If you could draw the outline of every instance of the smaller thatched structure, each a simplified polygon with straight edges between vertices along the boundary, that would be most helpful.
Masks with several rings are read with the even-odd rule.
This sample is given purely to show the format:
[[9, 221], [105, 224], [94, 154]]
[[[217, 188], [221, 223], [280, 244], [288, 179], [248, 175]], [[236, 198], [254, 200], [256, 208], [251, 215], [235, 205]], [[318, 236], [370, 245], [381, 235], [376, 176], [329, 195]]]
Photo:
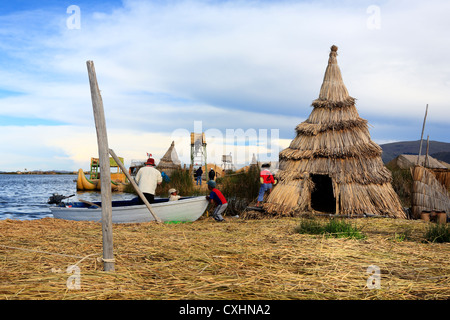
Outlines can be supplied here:
[[[422, 155], [419, 159], [419, 165], [425, 167], [434, 174], [435, 178], [450, 192], [450, 165], [443, 161], [438, 160], [430, 156]], [[411, 155], [403, 154], [398, 156], [394, 159], [387, 163], [387, 167], [393, 169], [410, 170], [416, 166], [417, 164], [418, 155]]]
[[413, 179], [412, 209], [413, 218], [420, 218], [422, 211], [445, 211], [449, 217], [450, 211], [450, 197], [449, 193], [443, 185], [437, 180], [435, 175], [428, 169], [418, 165], [411, 168], [411, 172]]
[[[413, 167], [417, 164], [418, 155], [406, 154], [401, 154], [386, 164], [389, 167], [403, 169], [409, 169]], [[421, 155], [419, 158], [419, 165], [429, 168], [438, 169], [446, 169], [447, 167], [440, 161], [428, 155]]]
[[176, 170], [181, 169], [181, 162], [178, 157], [177, 153], [175, 149], [174, 141], [172, 141], [171, 145], [165, 154], [160, 160], [157, 166], [156, 165], [156, 169], [165, 173], [170, 177], [173, 171]]

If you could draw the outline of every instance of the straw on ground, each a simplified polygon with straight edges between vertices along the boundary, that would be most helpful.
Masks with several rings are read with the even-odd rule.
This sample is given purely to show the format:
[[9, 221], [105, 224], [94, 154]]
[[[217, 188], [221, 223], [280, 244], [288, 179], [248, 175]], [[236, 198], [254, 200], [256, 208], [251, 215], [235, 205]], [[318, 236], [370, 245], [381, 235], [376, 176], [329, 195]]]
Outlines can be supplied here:
[[[104, 272], [98, 257], [102, 257], [101, 225], [97, 223], [66, 221], [47, 218], [33, 221], [0, 220], [0, 296], [4, 299], [255, 299], [450, 299], [449, 243], [435, 244], [422, 242], [427, 223], [419, 221], [384, 219], [358, 219], [354, 221], [367, 236], [365, 240], [358, 240], [299, 234], [295, 230], [299, 223], [299, 218], [250, 220], [230, 219], [226, 223], [218, 224], [207, 218], [188, 224], [157, 225], [153, 223], [114, 225], [114, 250], [116, 262], [116, 272]], [[381, 272], [380, 289], [367, 288], [368, 268], [371, 264], [379, 267]], [[80, 289], [71, 291], [68, 286], [68, 278], [75, 275], [66, 272], [67, 268], [75, 264], [79, 267]], [[407, 227], [410, 239], [399, 241], [397, 235]], [[29, 250], [10, 249], [5, 246]]]

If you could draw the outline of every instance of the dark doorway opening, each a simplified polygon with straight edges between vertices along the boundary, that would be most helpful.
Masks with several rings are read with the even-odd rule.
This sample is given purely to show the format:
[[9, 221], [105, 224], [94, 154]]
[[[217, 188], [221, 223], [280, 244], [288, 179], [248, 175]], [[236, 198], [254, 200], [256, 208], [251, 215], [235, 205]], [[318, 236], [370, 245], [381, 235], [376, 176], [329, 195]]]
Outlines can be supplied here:
[[333, 194], [333, 188], [331, 179], [328, 175], [312, 174], [311, 177], [314, 184], [314, 188], [311, 194], [311, 205], [314, 210], [331, 213], [335, 213], [336, 209], [336, 200]]

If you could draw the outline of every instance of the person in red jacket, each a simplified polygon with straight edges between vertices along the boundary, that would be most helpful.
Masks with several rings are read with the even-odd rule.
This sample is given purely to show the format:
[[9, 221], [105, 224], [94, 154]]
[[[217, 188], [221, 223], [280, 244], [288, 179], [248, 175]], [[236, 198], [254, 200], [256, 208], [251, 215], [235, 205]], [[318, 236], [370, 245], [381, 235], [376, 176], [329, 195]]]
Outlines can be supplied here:
[[266, 163], [262, 165], [262, 169], [260, 175], [260, 180], [261, 184], [257, 201], [257, 205], [255, 206], [259, 207], [261, 202], [263, 201], [263, 198], [266, 191], [269, 190], [269, 194], [271, 192], [274, 182], [274, 178], [272, 174], [269, 169], [271, 165]]
[[208, 188], [211, 192], [206, 198], [209, 201], [213, 204], [216, 204], [216, 207], [212, 215], [215, 220], [219, 222], [221, 222], [225, 221], [222, 215], [225, 211], [228, 205], [226, 198], [223, 195], [216, 187], [216, 182], [212, 180], [209, 180], [207, 184]]

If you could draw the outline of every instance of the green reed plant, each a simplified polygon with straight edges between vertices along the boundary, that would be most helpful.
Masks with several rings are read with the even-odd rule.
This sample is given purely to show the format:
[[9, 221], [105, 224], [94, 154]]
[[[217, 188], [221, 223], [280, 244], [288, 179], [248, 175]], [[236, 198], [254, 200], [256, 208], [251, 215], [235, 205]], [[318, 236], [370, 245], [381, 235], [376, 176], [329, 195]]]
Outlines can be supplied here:
[[392, 181], [391, 183], [394, 190], [397, 194], [403, 206], [408, 207], [411, 205], [412, 190], [413, 180], [409, 169], [403, 169], [393, 168], [387, 165], [387, 168], [391, 171], [392, 175]]
[[[163, 181], [160, 186], [158, 184], [156, 191], [156, 196], [163, 197], [169, 197], [168, 190], [174, 188], [178, 190], [178, 194], [182, 196], [189, 196], [198, 195], [199, 191], [194, 188], [193, 180], [188, 170], [180, 169], [172, 171], [169, 182]], [[130, 183], [125, 187], [124, 192], [135, 194], [136, 192]]]
[[427, 241], [434, 243], [441, 243], [450, 242], [450, 225], [448, 224], [435, 224], [430, 223], [426, 230], [425, 234], [424, 236]]
[[361, 239], [365, 239], [366, 237], [357, 227], [349, 222], [342, 219], [331, 219], [327, 222], [322, 221], [312, 218], [314, 219], [301, 219], [299, 226], [296, 227], [295, 231], [299, 233], [306, 234], [322, 234], [328, 237], [344, 238]]
[[411, 228], [406, 228], [406, 227], [399, 231], [400, 232], [395, 232], [391, 240], [395, 241], [396, 242], [400, 242], [412, 240], [412, 236], [413, 232]]
[[198, 195], [199, 191], [194, 188], [194, 182], [192, 176], [188, 170], [181, 169], [173, 170], [170, 176], [170, 181], [167, 182], [163, 180], [162, 184], [157, 187], [156, 191], [156, 195], [163, 197], [168, 197], [168, 189], [174, 188], [177, 190], [179, 195], [184, 196], [189, 196]]

